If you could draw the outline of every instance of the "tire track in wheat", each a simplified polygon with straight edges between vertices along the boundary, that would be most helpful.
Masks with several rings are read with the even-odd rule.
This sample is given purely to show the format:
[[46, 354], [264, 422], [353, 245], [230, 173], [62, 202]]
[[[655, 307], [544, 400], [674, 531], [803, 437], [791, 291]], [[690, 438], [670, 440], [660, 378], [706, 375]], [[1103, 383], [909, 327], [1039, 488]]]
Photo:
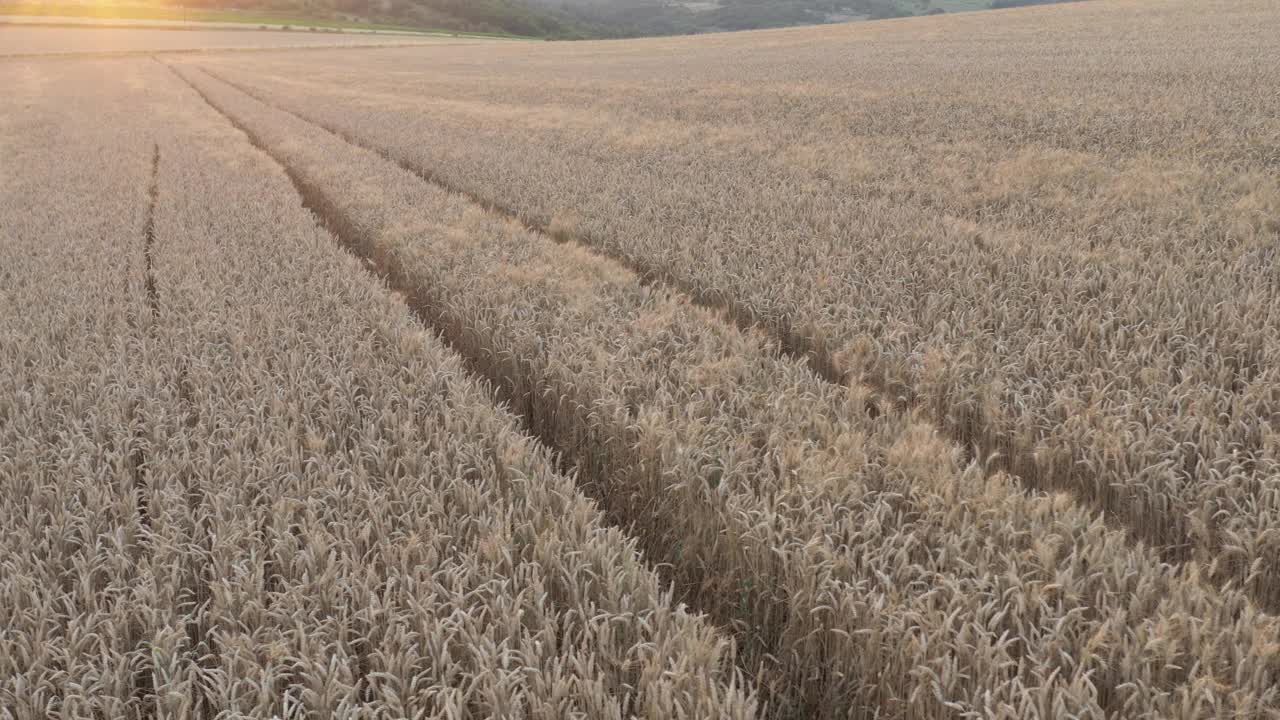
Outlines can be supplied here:
[[[630, 270], [646, 284], [660, 284], [683, 295], [695, 304], [717, 313], [745, 332], [767, 332], [784, 355], [801, 360], [819, 377], [830, 384], [847, 385], [858, 382], [868, 387], [879, 400], [868, 404], [868, 414], [882, 413], [882, 404], [889, 403], [903, 410], [920, 407], [926, 403], [913, 388], [890, 379], [887, 372], [873, 370], [856, 381], [841, 363], [834, 348], [815, 332], [805, 332], [789, 324], [760, 315], [746, 305], [724, 293], [707, 290], [681, 278], [659, 264], [608, 248], [574, 231], [543, 222], [518, 209], [451, 183], [422, 165], [393, 155], [389, 150], [369, 142], [344, 129], [277, 104], [256, 90], [203, 66], [201, 70], [270, 107], [336, 135], [348, 143], [374, 153], [428, 183], [462, 197], [492, 213], [522, 224], [525, 229], [564, 244], [573, 244], [587, 252], [612, 261]], [[1107, 522], [1108, 526], [1125, 532], [1133, 541], [1144, 543], [1156, 550], [1167, 562], [1183, 563], [1192, 555], [1190, 541], [1175, 545], [1160, 542], [1158, 530], [1130, 516], [1107, 512], [1103, 497], [1088, 497], [1083, 489], [1091, 484], [1068, 472], [1043, 472], [1036, 460], [1034, 450], [1013, 437], [992, 432], [992, 426], [976, 409], [945, 417], [930, 410], [934, 425], [970, 459], [978, 461], [986, 475], [1008, 474], [1034, 490], [1067, 492]], [[1280, 609], [1257, 595], [1254, 599], [1271, 612]], [[1185, 523], [1177, 523], [1186, 538]]]
[[[391, 290], [405, 305], [413, 316], [423, 327], [437, 335], [443, 344], [458, 356], [469, 373], [485, 382], [499, 401], [505, 401], [525, 432], [554, 451], [553, 458], [561, 472], [571, 476], [576, 468], [572, 451], [558, 445], [551, 434], [539, 426], [536, 414], [514, 395], [507, 392], [503, 378], [485, 370], [473, 355], [465, 351], [458, 341], [459, 337], [428, 303], [419, 297], [403, 271], [366, 239], [352, 221], [335, 205], [324, 191], [310, 182], [274, 151], [250, 128], [225, 111], [200, 88], [171, 66], [170, 70], [234, 128], [244, 134], [250, 144], [274, 162], [287, 176], [303, 205], [344, 250], [362, 261], [361, 266]], [[608, 506], [602, 503], [602, 513], [609, 523], [630, 536], [627, 520], [608, 511]], [[591, 483], [580, 483], [579, 488], [587, 495], [599, 499], [592, 491]], [[751, 669], [738, 662], [744, 677], [751, 677]], [[655, 565], [654, 569], [661, 577], [663, 568]], [[630, 701], [633, 705], [640, 700], [634, 696]], [[709, 614], [695, 605], [694, 610]], [[729, 630], [721, 628], [728, 635]]]

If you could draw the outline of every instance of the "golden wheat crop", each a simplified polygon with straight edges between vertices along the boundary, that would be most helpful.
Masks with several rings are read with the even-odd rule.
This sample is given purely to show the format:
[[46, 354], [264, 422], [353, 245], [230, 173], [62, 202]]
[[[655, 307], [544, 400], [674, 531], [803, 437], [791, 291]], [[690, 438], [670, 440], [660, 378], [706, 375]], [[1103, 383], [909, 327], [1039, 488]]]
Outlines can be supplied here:
[[1122, 523], [1172, 562], [1199, 561], [1217, 581], [1245, 589], [1272, 611], [1280, 605], [1280, 501], [1277, 301], [1280, 218], [1278, 67], [1280, 16], [1265, 0], [1198, 3], [1122, 0], [1031, 10], [702, 38], [530, 48], [504, 47], [480, 54], [437, 49], [420, 56], [397, 51], [344, 57], [329, 73], [303, 58], [215, 62], [219, 76], [269, 94], [272, 101], [363, 142], [531, 225], [566, 234], [772, 333], [830, 377], [868, 383], [901, 402], [919, 407], [986, 465], [1011, 472], [1033, 488], [1067, 491]]
[[[625, 536], [603, 524], [599, 513], [442, 346], [306, 213], [283, 173], [165, 68], [149, 61], [93, 70], [71, 65], [33, 71], [44, 83], [21, 98], [40, 108], [16, 124], [49, 123], [5, 158], [31, 163], [21, 182], [5, 183], [5, 253], [21, 261], [18, 305], [31, 313], [5, 313], [7, 380], [20, 385], [0, 416], [6, 451], [0, 469], [4, 558], [0, 646], [0, 716], [17, 718], [76, 717], [753, 717], [755, 704], [732, 665], [732, 645], [708, 624], [678, 608]], [[77, 96], [102, 110], [91, 116], [66, 112]], [[54, 180], [70, 192], [52, 201], [37, 198]], [[156, 121], [138, 121], [138, 106], [151, 108]]]
[[46, 27], [0, 22], [0, 58], [32, 57], [145, 56], [154, 53], [186, 53], [211, 51], [359, 47], [390, 47], [462, 42], [475, 43], [488, 42], [479, 38], [456, 40], [445, 37], [398, 35], [374, 35], [367, 33], [289, 32], [263, 31], [247, 27], [240, 29], [185, 29], [181, 31], [133, 27]]
[[[1240, 591], [1219, 592], [1193, 569], [1172, 568], [1060, 496], [1027, 495], [1000, 477], [958, 467], [956, 454], [912, 417], [864, 390], [827, 384], [796, 361], [780, 358], [769, 338], [744, 332], [577, 245], [559, 245], [306, 121], [272, 108], [196, 69], [182, 73], [217, 107], [288, 168], [301, 193], [356, 252], [369, 259], [469, 361], [475, 371], [493, 380], [541, 438], [570, 458], [604, 507], [639, 538], [647, 556], [670, 567], [673, 585], [694, 605], [735, 631], [740, 655], [779, 717], [837, 717], [877, 710], [892, 717], [960, 712], [1053, 716], [1066, 707], [1103, 715], [1123, 710], [1154, 717], [1219, 706], [1243, 713], [1276, 701], [1274, 657], [1243, 648], [1278, 630]], [[1221, 649], [1178, 631], [1204, 622], [1210, 637], [1235, 637]], [[1230, 675], [1233, 687], [1203, 690]]]
[[1280, 718], [1280, 495], [1278, 359], [1280, 76], [1255, 58], [1280, 49], [1279, 13], [1267, 2], [1120, 0], [1020, 11], [686, 39], [115, 59], [2, 60], [0, 75], [0, 439], [0, 717], [259, 718]]

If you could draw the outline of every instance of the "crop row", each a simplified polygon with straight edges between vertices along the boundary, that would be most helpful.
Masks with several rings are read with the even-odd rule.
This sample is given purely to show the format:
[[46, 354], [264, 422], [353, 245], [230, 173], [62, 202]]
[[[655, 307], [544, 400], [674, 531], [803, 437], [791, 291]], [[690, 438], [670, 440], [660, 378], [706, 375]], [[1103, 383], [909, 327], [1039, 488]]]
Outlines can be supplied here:
[[[5, 161], [23, 161], [19, 179], [4, 178], [5, 257], [18, 258], [4, 289], [17, 311], [3, 315], [6, 395], [0, 408], [0, 549], [0, 717], [542, 717], [754, 717], [755, 700], [733, 667], [733, 646], [706, 622], [678, 607], [633, 547], [516, 424], [405, 307], [314, 222], [282, 172], [161, 64], [120, 62], [95, 70], [72, 63], [35, 71], [24, 145], [4, 145]], [[157, 121], [138, 120], [138, 108], [150, 110]], [[99, 112], [69, 112], [85, 101]]]
[[[145, 276], [141, 259], [153, 147], [146, 131], [126, 121], [145, 100], [139, 92], [101, 90], [104, 73], [85, 72], [79, 82], [62, 84], [35, 70], [5, 67], [6, 100], [0, 116], [0, 306], [0, 718], [46, 718], [59, 708], [69, 716], [125, 716], [123, 693], [104, 698], [98, 688], [128, 682], [133, 670], [117, 660], [137, 653], [142, 607], [128, 607], [127, 597], [150, 569], [136, 551], [144, 522], [137, 506], [140, 455], [134, 452], [137, 410], [149, 380], [130, 358], [131, 342], [148, 313], [140, 290]], [[97, 117], [65, 117], [65, 103], [91, 102]]]
[[[0, 48], [0, 61], [21, 62], [52, 59], [100, 60], [114, 58], [144, 58], [154, 54], [335, 49], [340, 47], [364, 49], [415, 46], [444, 42], [460, 42], [449, 38], [420, 35], [316, 32], [316, 28], [301, 32], [261, 32], [257, 26], [201, 28], [197, 26], [177, 28], [156, 26], [102, 25], [103, 19], [91, 20], [80, 27], [15, 23], [7, 17], [4, 29], [4, 44]], [[471, 37], [468, 42], [485, 42]]]
[[286, 168], [307, 202], [354, 251], [369, 260], [466, 359], [471, 370], [492, 379], [529, 428], [576, 466], [581, 480], [615, 522], [628, 525], [649, 558], [665, 566], [678, 593], [736, 635], [740, 657], [779, 716], [946, 716], [958, 711], [1006, 717], [1056, 716], [1069, 709], [1084, 716], [1200, 717], [1214, 712], [1255, 713], [1276, 705], [1275, 620], [1258, 612], [1243, 593], [1206, 582], [1198, 565], [1170, 566], [1060, 495], [1025, 492], [1006, 476], [968, 465], [917, 416], [861, 388], [824, 383], [800, 362], [779, 357], [777, 346], [573, 243], [558, 244], [288, 112], [280, 111], [193, 67], [182, 75]]
[[[274, 102], [371, 146], [460, 192], [503, 207], [524, 222], [585, 243], [732, 312], [742, 324], [760, 323], [830, 374], [864, 382], [917, 407], [985, 461], [1041, 489], [1069, 491], [1118, 520], [1172, 561], [1198, 560], [1218, 582], [1245, 588], [1267, 609], [1280, 608], [1280, 373], [1277, 146], [1276, 69], [1254, 60], [1277, 52], [1273, 5], [1244, 2], [1197, 7], [1114, 4], [999, 16], [1000, 43], [973, 29], [940, 45], [927, 40], [935, 21], [771, 34], [763, 45], [754, 37], [654, 42], [614, 48], [499, 49], [482, 56], [440, 49], [419, 70], [400, 52], [355, 57], [321, 76], [307, 60], [284, 58], [251, 68], [234, 60], [217, 61], [218, 76], [269, 94]], [[1163, 32], [1133, 34], [1149, 14], [1160, 16]]]

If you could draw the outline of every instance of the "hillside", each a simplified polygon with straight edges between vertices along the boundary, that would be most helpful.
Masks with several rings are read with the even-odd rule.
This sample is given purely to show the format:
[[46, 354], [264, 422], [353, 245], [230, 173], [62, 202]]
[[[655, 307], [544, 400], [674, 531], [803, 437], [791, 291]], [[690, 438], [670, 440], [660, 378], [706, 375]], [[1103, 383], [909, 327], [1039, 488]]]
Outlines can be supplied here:
[[996, 6], [1053, 2], [1063, 0], [526, 0], [531, 4], [578, 22], [582, 26], [607, 35], [637, 36], [743, 30], [815, 24], [986, 9]]
[[66, 15], [139, 19], [182, 18], [201, 13], [218, 12], [221, 19], [235, 19], [238, 12], [248, 22], [270, 19], [353, 22], [564, 39], [666, 35], [756, 29], [907, 16], [1063, 1], [1059, 0], [185, 0], [181, 6], [160, 2], [0, 2], [0, 15]]
[[522, 0], [182, 0], [182, 4], [152, 0], [115, 2], [110, 0], [83, 2], [76, 0], [35, 1], [29, 0], [0, 0], [0, 16], [85, 17], [115, 20], [175, 20], [237, 22], [253, 24], [279, 22], [297, 25], [353, 24], [447, 30], [457, 32], [493, 33], [562, 39], [574, 39], [611, 34], [606, 29], [587, 27], [579, 20], [549, 8], [533, 6]]
[[580, 28], [572, 19], [545, 8], [532, 7], [521, 0], [189, 0], [192, 4], [207, 7], [235, 7], [248, 10], [264, 10], [280, 12], [297, 12], [364, 19], [379, 22], [393, 22], [419, 26], [478, 32], [498, 32], [541, 37], [580, 37], [589, 34], [585, 28]]

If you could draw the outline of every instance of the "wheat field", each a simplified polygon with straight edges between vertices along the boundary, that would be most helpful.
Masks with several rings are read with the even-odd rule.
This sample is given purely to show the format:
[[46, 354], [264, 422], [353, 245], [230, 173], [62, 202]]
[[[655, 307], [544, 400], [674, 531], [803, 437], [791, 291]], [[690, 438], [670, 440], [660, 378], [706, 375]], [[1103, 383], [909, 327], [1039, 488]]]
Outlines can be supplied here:
[[1059, 6], [735, 34], [625, 41], [174, 53], [163, 43], [114, 58], [72, 49], [60, 57], [0, 60], [0, 718], [826, 718], [1280, 718], [1280, 63], [1280, 7], [1266, 0], [1103, 0]]
[[350, 47], [396, 47], [438, 44], [488, 44], [496, 41], [473, 37], [456, 39], [445, 36], [411, 35], [407, 34], [339, 33], [303, 28], [287, 31], [261, 29], [199, 28], [182, 30], [119, 26], [46, 26], [9, 22], [0, 14], [0, 58], [35, 57], [53, 58], [118, 57], [146, 57], [156, 54], [194, 54], [216, 51], [315, 49]]

